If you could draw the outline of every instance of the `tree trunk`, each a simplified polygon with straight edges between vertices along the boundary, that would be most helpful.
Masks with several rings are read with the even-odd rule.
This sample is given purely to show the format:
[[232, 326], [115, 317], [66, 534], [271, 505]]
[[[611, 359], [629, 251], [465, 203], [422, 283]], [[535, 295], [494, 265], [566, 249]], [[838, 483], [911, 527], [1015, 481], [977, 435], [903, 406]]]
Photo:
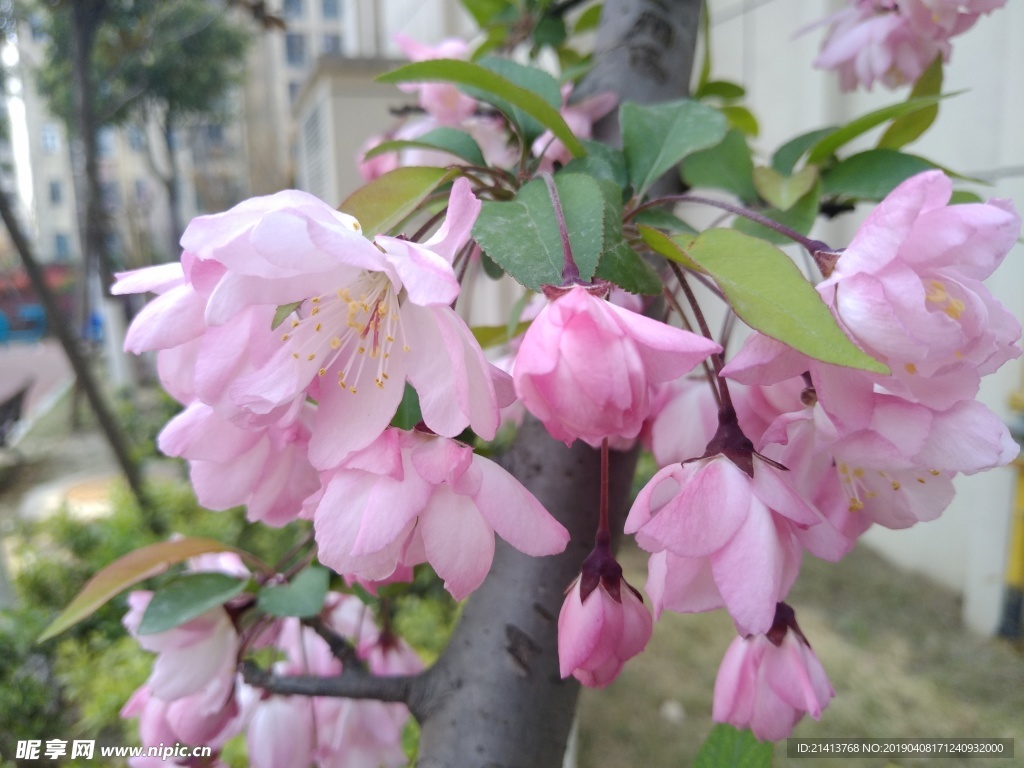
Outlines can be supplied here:
[[[483, 585], [471, 596], [445, 653], [414, 688], [410, 706], [422, 725], [419, 768], [555, 768], [561, 766], [576, 706], [579, 684], [559, 677], [557, 645], [557, 619], [566, 590], [578, 573], [583, 559], [591, 550], [597, 525], [600, 480], [599, 453], [578, 441], [570, 449], [551, 438], [541, 424], [530, 418], [521, 430], [504, 464], [570, 532], [573, 538], [563, 555], [531, 559], [499, 541], [492, 569]], [[596, 65], [581, 88], [582, 94], [611, 90], [632, 101], [650, 103], [686, 96], [699, 26], [700, 0], [606, 0], [597, 39]], [[636, 460], [636, 451], [613, 455], [611, 469], [612, 528], [621, 530]], [[616, 117], [598, 126], [596, 136], [612, 144], [619, 140]]]
[[179, 173], [174, 143], [175, 119], [173, 114], [169, 109], [165, 115], [163, 130], [163, 135], [168, 161], [168, 174], [161, 177], [166, 189], [168, 200], [169, 226], [169, 258], [173, 260], [179, 255], [180, 247], [180, 241], [183, 230], [179, 189]]

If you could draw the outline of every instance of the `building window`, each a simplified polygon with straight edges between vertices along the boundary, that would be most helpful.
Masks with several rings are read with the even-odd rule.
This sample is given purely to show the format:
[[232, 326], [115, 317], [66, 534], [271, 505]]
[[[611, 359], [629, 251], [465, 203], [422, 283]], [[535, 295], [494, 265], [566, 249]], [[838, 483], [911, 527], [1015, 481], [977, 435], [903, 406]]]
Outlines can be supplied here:
[[326, 19], [338, 19], [340, 15], [339, 3], [338, 0], [322, 0], [322, 16]]
[[49, 200], [52, 205], [59, 205], [62, 201], [62, 184], [60, 180], [51, 180], [49, 183]]
[[56, 154], [60, 149], [60, 133], [57, 125], [53, 123], [44, 123], [41, 128], [41, 141], [44, 152], [51, 154]]
[[342, 42], [340, 34], [326, 33], [323, 39], [323, 52], [329, 54], [338, 54], [342, 53]]
[[284, 16], [288, 18], [293, 18], [300, 17], [303, 12], [303, 4], [302, 0], [284, 0], [283, 7]]
[[109, 127], [101, 128], [97, 133], [97, 152], [100, 157], [110, 157], [114, 155], [115, 151], [116, 140], [114, 130]]
[[117, 181], [101, 182], [101, 200], [103, 205], [106, 210], [111, 211], [117, 210], [120, 206], [120, 190]]
[[301, 88], [301, 83], [294, 81], [288, 82], [288, 88], [289, 102], [293, 104], [297, 98], [300, 92]]
[[56, 233], [54, 237], [55, 255], [55, 260], [59, 262], [67, 262], [70, 258], [70, 240], [68, 235], [63, 233]]
[[141, 128], [136, 125], [129, 125], [127, 129], [127, 137], [130, 148], [134, 151], [143, 151], [145, 148], [145, 136]]
[[306, 41], [304, 35], [297, 33], [287, 33], [285, 38], [286, 50], [286, 59], [289, 65], [296, 66], [305, 66], [307, 60], [306, 47]]

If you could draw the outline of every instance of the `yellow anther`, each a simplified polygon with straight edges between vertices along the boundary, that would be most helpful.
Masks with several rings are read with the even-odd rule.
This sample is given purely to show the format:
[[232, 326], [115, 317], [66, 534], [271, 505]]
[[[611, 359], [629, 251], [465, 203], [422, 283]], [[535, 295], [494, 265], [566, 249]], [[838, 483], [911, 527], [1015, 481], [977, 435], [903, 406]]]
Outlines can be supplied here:
[[326, 371], [326, 369], [324, 368], [320, 368], [318, 372], [318, 375], [322, 377], [323, 376], [325, 375]]
[[336, 350], [340, 348], [342, 342], [339, 337], [333, 337], [330, 342], [331, 349]]
[[854, 512], [860, 511], [864, 508], [864, 504], [860, 500], [856, 498], [850, 498], [849, 503], [849, 511]]
[[282, 341], [286, 341], [289, 340], [290, 336], [288, 333], [286, 333], [282, 335], [281, 339]]
[[314, 307], [311, 312], [311, 315], [314, 316], [320, 313], [320, 308], [318, 307]]
[[911, 363], [906, 363], [904, 366], [905, 371], [909, 374], [913, 375], [917, 374], [917, 369], [915, 364]]
[[315, 353], [310, 353], [307, 358], [308, 361], [310, 361], [314, 360], [315, 356]]
[[316, 332], [320, 332], [323, 324], [318, 322], [315, 326], [315, 330]]
[[899, 482], [893, 481], [891, 484], [892, 490], [896, 491], [900, 490], [900, 486], [901, 487]]

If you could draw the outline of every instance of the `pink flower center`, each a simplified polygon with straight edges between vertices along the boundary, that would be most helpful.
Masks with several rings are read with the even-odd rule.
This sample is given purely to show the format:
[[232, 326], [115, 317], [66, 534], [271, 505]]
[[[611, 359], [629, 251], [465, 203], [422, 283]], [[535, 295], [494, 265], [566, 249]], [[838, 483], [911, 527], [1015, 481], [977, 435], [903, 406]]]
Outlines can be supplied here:
[[[331, 369], [337, 370], [338, 385], [356, 394], [358, 384], [365, 382], [364, 376], [373, 375], [373, 383], [382, 390], [388, 378], [387, 368], [393, 345], [401, 338], [403, 351], [409, 351], [401, 319], [399, 299], [388, 276], [378, 272], [364, 272], [358, 279], [346, 287], [308, 299], [308, 310], [297, 312], [291, 323], [291, 329], [282, 335], [282, 341], [292, 347], [292, 358], [305, 363], [319, 362], [318, 375], [322, 377]], [[367, 364], [368, 359], [376, 362]]]

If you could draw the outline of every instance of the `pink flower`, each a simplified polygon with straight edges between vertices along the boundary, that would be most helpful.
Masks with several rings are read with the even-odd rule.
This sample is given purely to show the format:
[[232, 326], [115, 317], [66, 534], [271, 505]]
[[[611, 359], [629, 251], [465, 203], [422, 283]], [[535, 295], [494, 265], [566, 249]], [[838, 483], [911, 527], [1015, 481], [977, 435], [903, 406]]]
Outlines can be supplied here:
[[313, 699], [303, 696], [290, 696], [286, 697], [274, 695], [260, 701], [254, 710], [246, 730], [246, 740], [250, 765], [254, 768], [309, 768], [312, 763], [315, 746]]
[[635, 439], [649, 413], [649, 386], [681, 376], [720, 347], [716, 343], [621, 308], [594, 295], [584, 286], [575, 286], [555, 297], [540, 313], [526, 333], [516, 359], [513, 376], [516, 392], [532, 414], [542, 421], [552, 437], [570, 444], [578, 438], [596, 448], [606, 438]]
[[208, 509], [223, 510], [246, 504], [248, 519], [277, 527], [285, 525], [298, 517], [305, 499], [319, 489], [318, 473], [309, 463], [307, 454], [310, 435], [308, 424], [312, 418], [312, 407], [302, 403], [299, 416], [288, 416], [265, 427], [244, 429], [221, 417], [207, 404], [195, 402], [169, 422], [158, 436], [158, 446], [164, 454], [189, 459], [191, 479], [198, 501]]
[[849, 541], [788, 482], [787, 473], [758, 454], [736, 424], [734, 415], [723, 410], [719, 430], [702, 457], [661, 469], [639, 493], [625, 523], [625, 532], [636, 534], [638, 544], [647, 551], [662, 555], [650, 562], [648, 589], [657, 612], [666, 607], [672, 610], [701, 611], [725, 605], [742, 632], [765, 632], [771, 625], [776, 603], [784, 597], [797, 575], [803, 546], [825, 559], [837, 560], [849, 549]]
[[[578, 139], [591, 139], [593, 124], [613, 110], [618, 103], [618, 95], [612, 92], [600, 93], [574, 103], [569, 103], [573, 88], [571, 84], [565, 84], [562, 89], [563, 104], [560, 112], [572, 132]], [[556, 138], [551, 131], [547, 130], [535, 139], [532, 148], [533, 155], [542, 159], [537, 170], [551, 172], [556, 162], [564, 166], [572, 159], [572, 155], [561, 140]]]
[[428, 561], [445, 581], [445, 586], [456, 599], [462, 599], [478, 587], [489, 570], [493, 556], [495, 532], [526, 555], [538, 556], [561, 552], [568, 541], [568, 533], [520, 483], [498, 465], [473, 453], [469, 446], [437, 436], [390, 429], [369, 447], [353, 454], [333, 469], [322, 472], [323, 491], [310, 499], [321, 561], [340, 572], [372, 580], [387, 579], [397, 568]]
[[560, 674], [564, 678], [571, 674], [587, 687], [604, 688], [616, 678], [627, 660], [638, 654], [644, 649], [652, 634], [652, 617], [638, 592], [621, 577], [621, 568], [612, 556], [606, 539], [603, 548], [600, 542], [583, 564], [582, 573], [572, 584], [561, 609], [558, 622], [558, 645]]
[[772, 627], [767, 633], [736, 638], [726, 653], [719, 670], [714, 692], [713, 719], [718, 722], [729, 723], [739, 728], [750, 728], [759, 740], [774, 741], [788, 737], [805, 713], [817, 720], [835, 693], [822, 666], [797, 625], [792, 608], [780, 602]]
[[[400, 86], [405, 92], [418, 93], [420, 105], [442, 124], [455, 125], [472, 116], [476, 109], [477, 104], [476, 100], [464, 94], [451, 84], [426, 82]], [[394, 39], [407, 57], [414, 62], [437, 59], [467, 59], [469, 55], [469, 44], [459, 39], [448, 39], [443, 41], [436, 47], [426, 46], [399, 32]]]
[[976, 0], [970, 3], [959, 0], [908, 0], [899, 2], [871, 0], [852, 0], [851, 6], [829, 18], [830, 28], [815, 64], [819, 68], [837, 70], [843, 90], [852, 90], [859, 84], [870, 90], [875, 81], [879, 81], [891, 88], [915, 82], [939, 54], [947, 62], [951, 54], [950, 38], [963, 32], [972, 26], [979, 16], [1005, 4], [1005, 0]]

